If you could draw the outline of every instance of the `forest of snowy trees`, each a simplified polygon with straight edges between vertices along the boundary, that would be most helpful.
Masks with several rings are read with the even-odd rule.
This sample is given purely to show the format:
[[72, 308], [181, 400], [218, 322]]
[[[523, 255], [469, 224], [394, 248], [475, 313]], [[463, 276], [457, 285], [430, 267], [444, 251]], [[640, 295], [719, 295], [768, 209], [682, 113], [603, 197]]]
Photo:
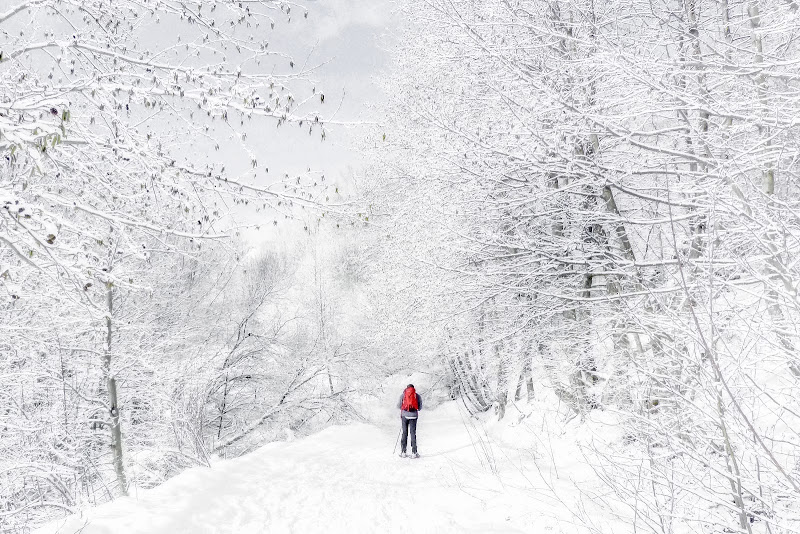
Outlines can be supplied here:
[[[313, 137], [320, 145], [337, 132], [326, 119], [336, 109], [317, 84], [307, 51], [287, 44], [313, 14], [316, 3], [265, 0], [0, 0], [0, 530], [15, 532], [163, 481], [187, 468], [246, 453], [267, 441], [360, 416], [349, 400], [397, 369], [425, 369], [473, 414], [488, 412], [503, 420], [509, 406], [531, 400], [547, 387], [579, 422], [594, 410], [614, 414], [625, 436], [616, 446], [585, 451], [609, 493], [628, 503], [647, 532], [798, 532], [800, 522], [800, 216], [800, 10], [793, 0], [399, 0], [397, 27], [380, 75], [379, 124], [365, 127], [364, 171], [345, 184], [300, 161], [304, 174], [275, 173], [251, 140], [262, 135]], [[293, 246], [251, 246], [241, 236], [245, 226], [269, 233], [291, 227]], [[286, 29], [276, 48], [269, 35]]]
[[531, 394], [528, 375], [532, 362], [546, 371], [547, 383], [578, 416], [599, 408], [617, 413], [626, 429], [624, 452], [597, 451], [595, 465], [613, 492], [624, 498], [653, 532], [672, 532], [678, 523], [706, 532], [795, 532], [800, 511], [800, 357], [798, 353], [800, 217], [800, 57], [798, 4], [790, 0], [677, 0], [605, 2], [590, 0], [424, 0], [404, 2], [407, 34], [395, 60], [383, 181], [385, 209], [396, 214], [392, 226], [402, 237], [387, 253], [410, 261], [421, 309], [439, 325], [438, 357], [446, 363], [460, 392], [475, 411], [496, 408], [502, 418], [505, 403]]
[[[347, 415], [345, 372], [355, 381], [363, 375], [365, 340], [355, 336], [362, 316], [350, 312], [346, 321], [332, 319], [362, 292], [355, 244], [326, 244], [328, 229], [308, 226], [336, 208], [338, 187], [316, 171], [258, 181], [270, 171], [245, 139], [251, 131], [297, 128], [303, 135], [324, 138], [323, 99], [309, 77], [310, 66], [297, 65], [289, 54], [270, 48], [270, 33], [276, 25], [301, 24], [309, 14], [299, 6], [269, 1], [219, 2], [23, 0], [0, 3], [0, 380], [0, 531], [21, 531], [44, 520], [125, 494], [129, 486], [153, 487], [188, 466], [207, 465], [214, 458], [236, 456], [277, 435], [323, 424]], [[298, 240], [296, 250], [256, 250], [242, 241], [236, 212], [247, 209], [258, 227], [277, 228], [288, 220], [308, 230]], [[226, 151], [237, 155], [234, 169], [225, 169]], [[307, 207], [315, 215], [301, 218]]]

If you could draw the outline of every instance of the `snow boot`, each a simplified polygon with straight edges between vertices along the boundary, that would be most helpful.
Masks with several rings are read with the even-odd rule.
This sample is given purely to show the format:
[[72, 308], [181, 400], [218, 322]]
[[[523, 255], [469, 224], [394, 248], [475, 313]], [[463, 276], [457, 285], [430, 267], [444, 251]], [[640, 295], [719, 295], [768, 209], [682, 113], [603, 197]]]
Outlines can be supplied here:
[[406, 458], [408, 456], [406, 452], [404, 451], [402, 451], [399, 456], [402, 458]]
[[411, 458], [416, 459], [420, 458], [420, 455], [417, 453], [413, 453], [411, 456]]

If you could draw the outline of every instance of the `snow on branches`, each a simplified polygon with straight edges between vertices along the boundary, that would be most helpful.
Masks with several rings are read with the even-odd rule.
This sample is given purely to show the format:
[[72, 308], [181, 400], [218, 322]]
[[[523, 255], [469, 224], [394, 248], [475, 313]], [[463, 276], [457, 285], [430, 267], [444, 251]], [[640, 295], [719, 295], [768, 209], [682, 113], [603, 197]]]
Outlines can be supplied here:
[[[315, 196], [256, 184], [246, 178], [229, 175], [221, 164], [203, 159], [203, 151], [220, 144], [210, 129], [217, 124], [235, 131], [248, 120], [302, 123], [323, 132], [317, 113], [305, 104], [315, 101], [306, 69], [290, 69], [288, 56], [268, 46], [274, 22], [291, 17], [289, 4], [269, 1], [249, 2], [144, 2], [62, 1], [25, 1], [0, 16], [0, 73], [0, 148], [4, 178], [0, 183], [0, 240], [15, 257], [14, 264], [58, 269], [80, 288], [96, 276], [102, 262], [92, 251], [99, 242], [140, 256], [142, 234], [164, 240], [167, 235], [193, 241], [220, 234], [219, 221], [226, 216], [225, 201], [241, 193], [261, 203], [313, 203]], [[257, 155], [242, 141], [252, 167], [257, 166]]]
[[[251, 204], [291, 216], [295, 207], [320, 206], [329, 185], [308, 167], [312, 180], [257, 180], [254, 172], [267, 170], [247, 132], [293, 124], [324, 139], [325, 126], [309, 65], [270, 44], [278, 25], [288, 25], [302, 8], [292, 3], [269, 0], [174, 1], [170, 0], [20, 0], [0, 13], [0, 375], [0, 396], [16, 403], [3, 417], [5, 451], [15, 451], [3, 465], [2, 521], [24, 525], [26, 517], [17, 513], [31, 506], [36, 516], [74, 507], [81, 499], [96, 499], [92, 484], [100, 483], [109, 497], [125, 492], [130, 481], [123, 452], [126, 439], [140, 444], [157, 438], [138, 426], [127, 435], [125, 425], [141, 425], [154, 411], [175, 409], [165, 398], [146, 398], [145, 392], [159, 381], [166, 336], [194, 325], [179, 304], [189, 304], [203, 262], [210, 261], [224, 272], [218, 245], [237, 233], [230, 217], [232, 204]], [[52, 476], [43, 475], [36, 462], [62, 465]], [[196, 451], [176, 451], [183, 459], [203, 457], [201, 437]], [[18, 422], [39, 421], [39, 427]], [[41, 431], [51, 438], [35, 438]]]
[[[624, 451], [602, 451], [612, 488], [647, 505], [638, 512], [653, 531], [672, 532], [680, 521], [716, 531], [750, 532], [759, 521], [771, 532], [794, 532], [799, 478], [797, 468], [797, 416], [789, 397], [798, 395], [797, 343], [800, 314], [797, 297], [800, 224], [797, 156], [800, 97], [797, 87], [800, 26], [795, 3], [780, 0], [732, 1], [597, 2], [578, 0], [421, 1], [408, 4], [409, 25], [390, 86], [393, 142], [380, 146], [388, 206], [400, 205], [396, 257], [412, 266], [411, 281], [425, 308], [440, 318], [441, 351], [460, 390], [477, 410], [507, 402], [508, 387], [523, 382], [531, 362], [562, 402], [581, 415], [598, 408], [617, 410], [630, 430]], [[509, 372], [521, 373], [519, 381], [508, 381]]]

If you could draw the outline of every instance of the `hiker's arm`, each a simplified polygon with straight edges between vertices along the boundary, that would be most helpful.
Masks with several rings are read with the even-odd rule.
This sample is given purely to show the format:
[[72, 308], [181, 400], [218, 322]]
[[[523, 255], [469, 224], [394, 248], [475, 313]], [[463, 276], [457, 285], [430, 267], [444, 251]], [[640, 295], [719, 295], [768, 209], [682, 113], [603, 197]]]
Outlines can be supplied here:
[[422, 399], [421, 395], [417, 394], [417, 396], [418, 410], [422, 410]]
[[398, 409], [402, 407], [403, 396], [402, 393], [398, 401], [397, 406]]

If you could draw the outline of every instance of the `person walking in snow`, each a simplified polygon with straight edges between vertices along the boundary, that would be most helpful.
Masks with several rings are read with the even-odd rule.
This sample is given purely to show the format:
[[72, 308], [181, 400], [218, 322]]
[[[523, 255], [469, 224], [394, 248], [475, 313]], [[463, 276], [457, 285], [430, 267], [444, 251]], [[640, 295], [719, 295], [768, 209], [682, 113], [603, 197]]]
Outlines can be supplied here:
[[397, 406], [401, 411], [402, 436], [401, 439], [401, 457], [407, 457], [407, 446], [409, 430], [411, 435], [411, 443], [412, 453], [411, 457], [415, 458], [419, 458], [417, 447], [416, 430], [419, 411], [422, 409], [422, 398], [416, 392], [413, 384], [408, 384], [398, 402]]

